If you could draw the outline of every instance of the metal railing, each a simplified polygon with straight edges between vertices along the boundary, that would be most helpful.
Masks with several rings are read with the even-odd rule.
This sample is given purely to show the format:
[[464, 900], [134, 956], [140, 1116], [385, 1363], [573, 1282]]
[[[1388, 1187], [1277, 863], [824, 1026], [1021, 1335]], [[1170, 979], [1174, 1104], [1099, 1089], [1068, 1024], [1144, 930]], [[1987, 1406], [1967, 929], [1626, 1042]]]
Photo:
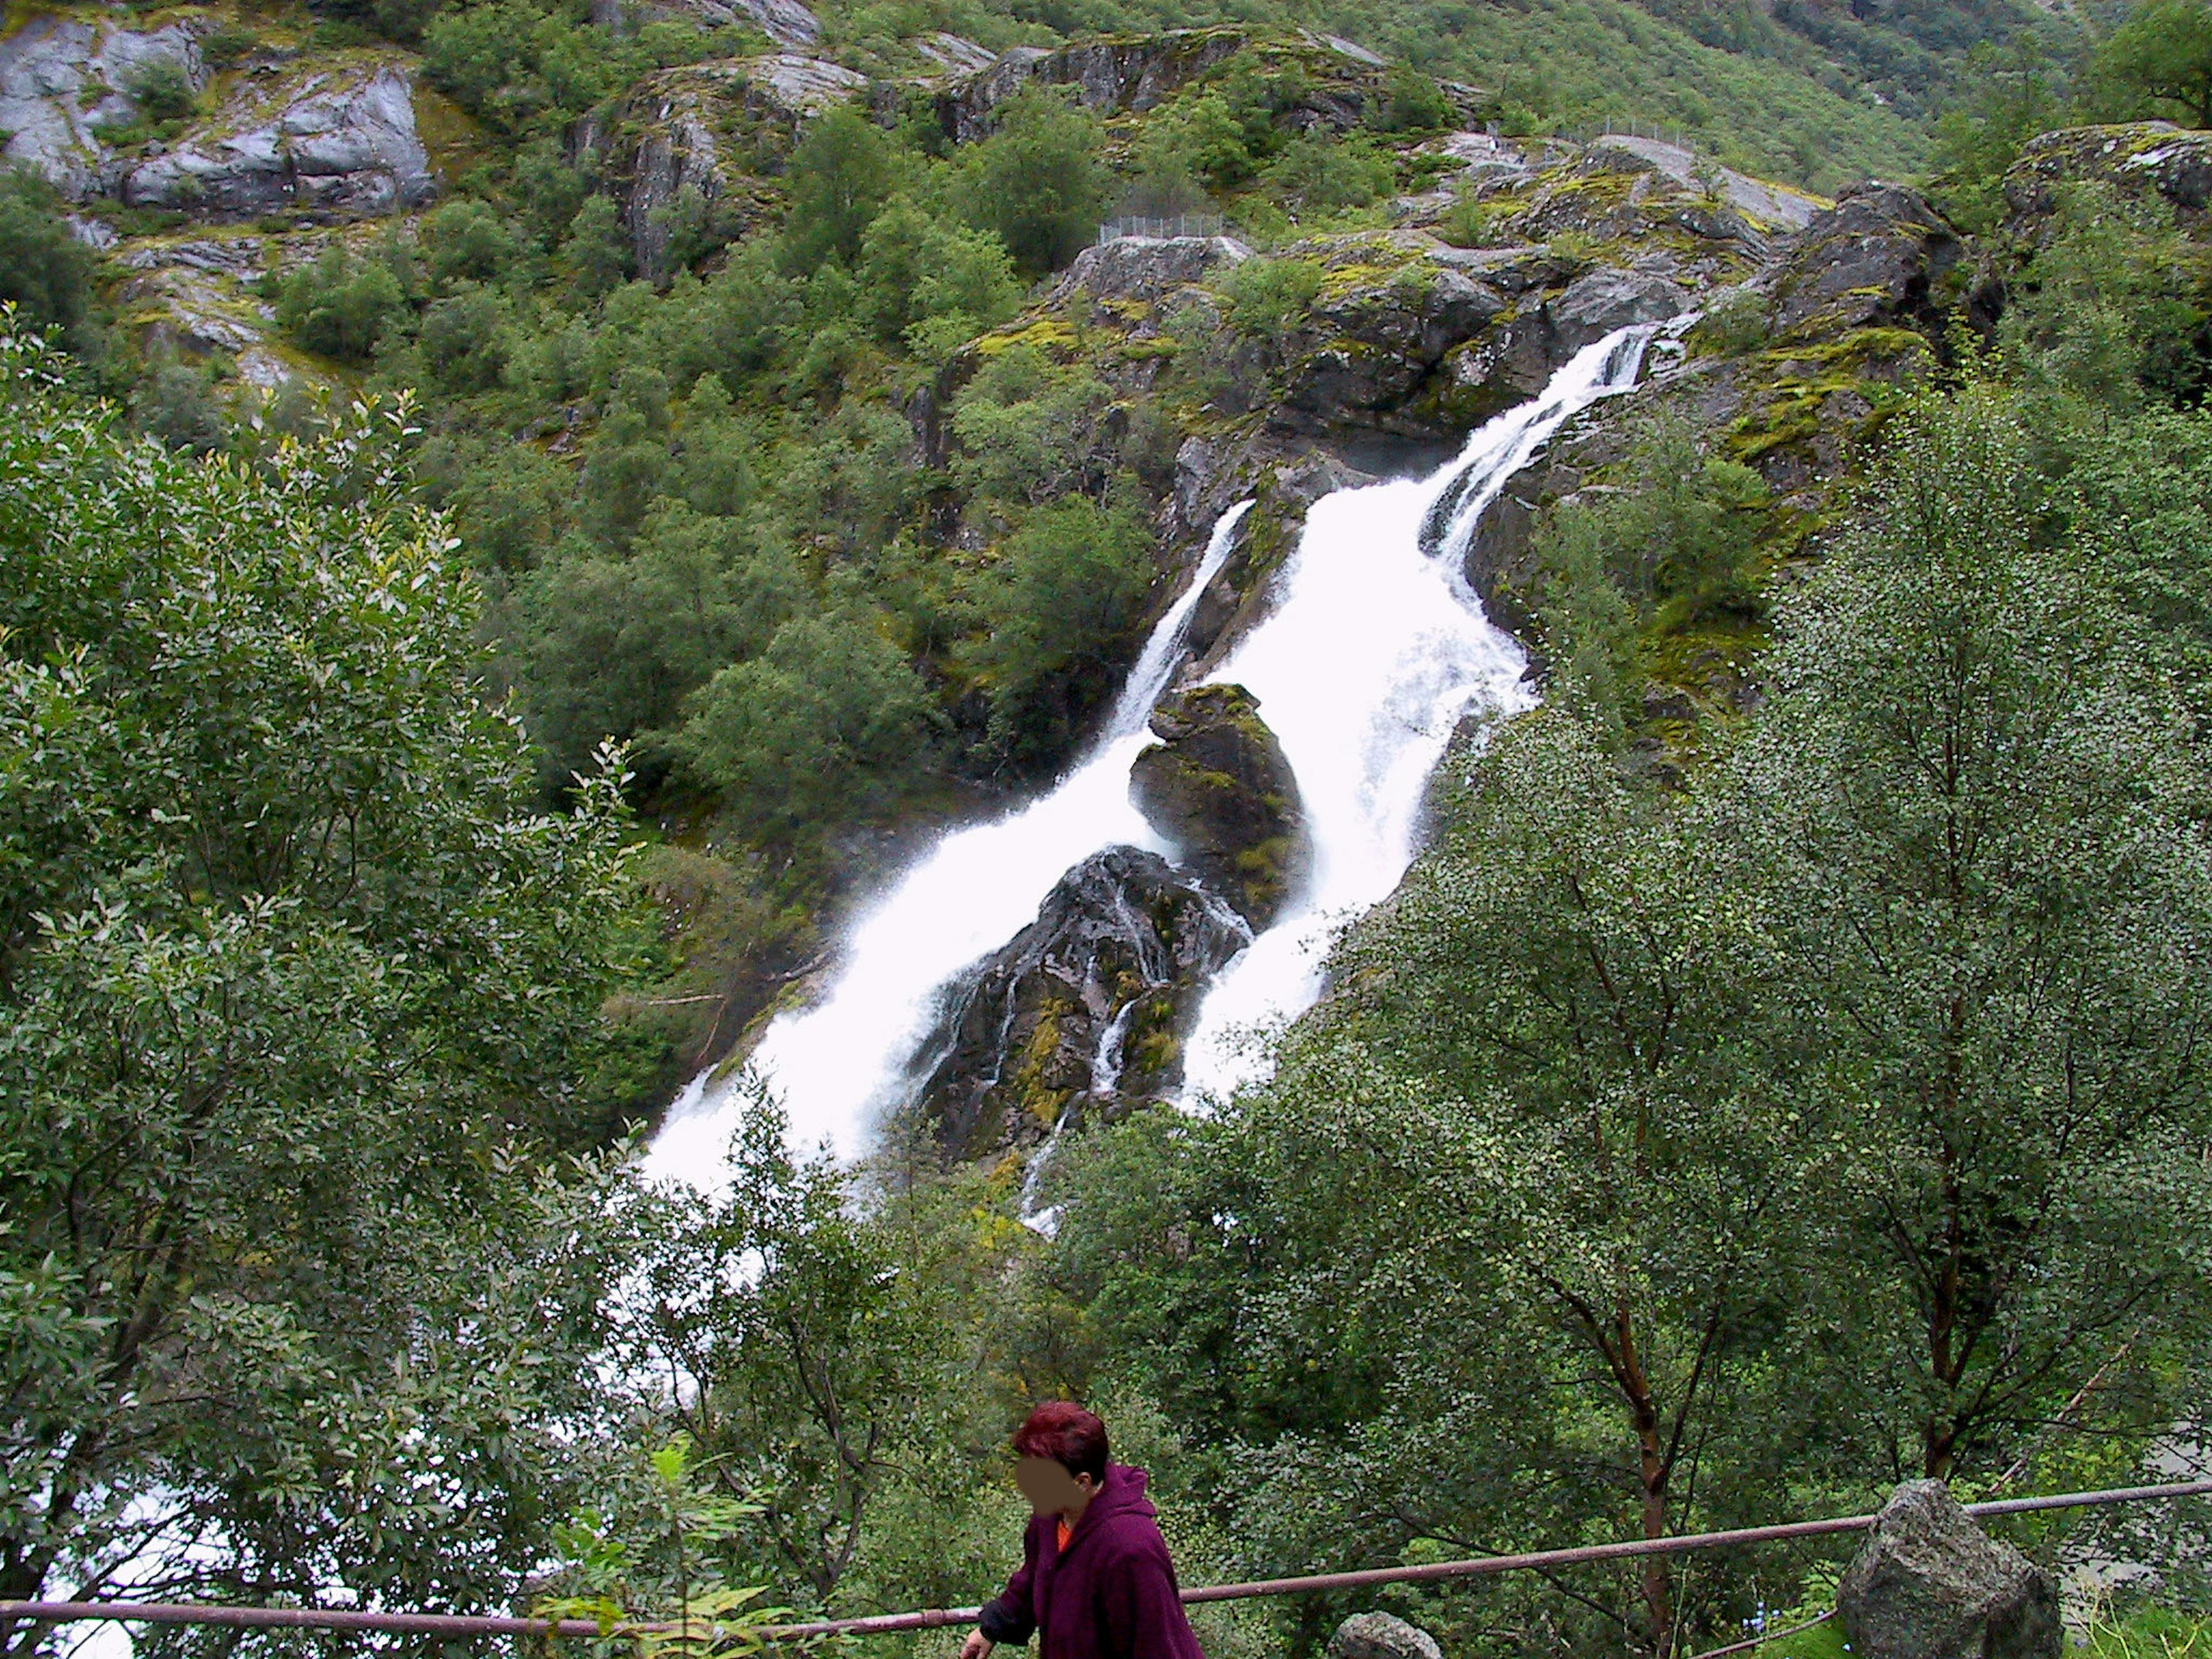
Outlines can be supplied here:
[[[597, 1620], [374, 1612], [349, 1609], [244, 1607], [184, 1603], [11, 1601], [0, 1601], [0, 1623], [30, 1621], [54, 1626], [95, 1620], [248, 1628], [305, 1628], [447, 1636], [516, 1635], [599, 1637], [608, 1633]], [[1185, 1604], [1477, 1577], [1837, 1534], [1869, 1529], [1879, 1517], [1869, 1514], [1409, 1566], [1397, 1566], [1198, 1587], [1181, 1592]], [[769, 1642], [925, 1630], [975, 1622], [981, 1608], [970, 1607], [754, 1627], [748, 1633]], [[1968, 1515], [1981, 1517], [2212, 1495], [2212, 1479], [1984, 1502], [1961, 1505]], [[617, 1627], [619, 1634], [652, 1634], [683, 1629], [675, 1624], [646, 1622]]]
[[1168, 216], [1123, 216], [1098, 224], [1096, 244], [1101, 246], [1117, 240], [1134, 238], [1161, 240], [1190, 237], [1214, 237], [1223, 234], [1225, 220], [1218, 214], [1183, 214]]

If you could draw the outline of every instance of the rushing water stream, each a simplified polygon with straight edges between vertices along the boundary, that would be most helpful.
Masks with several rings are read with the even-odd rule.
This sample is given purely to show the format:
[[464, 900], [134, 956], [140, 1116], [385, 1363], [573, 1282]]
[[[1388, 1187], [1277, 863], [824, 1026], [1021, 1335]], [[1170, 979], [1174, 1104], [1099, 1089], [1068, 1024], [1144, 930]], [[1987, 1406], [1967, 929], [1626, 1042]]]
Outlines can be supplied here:
[[[1275, 606], [1209, 678], [1252, 691], [1295, 772], [1314, 853], [1311, 878], [1275, 923], [1224, 970], [1203, 1005], [1189, 1048], [1186, 1085], [1194, 1100], [1227, 1091], [1261, 1072], [1260, 1048], [1245, 1038], [1294, 1019], [1318, 994], [1321, 952], [1334, 930], [1389, 893], [1410, 864], [1425, 786], [1458, 722], [1476, 709], [1509, 710], [1527, 702], [1519, 647], [1489, 623], [1461, 570], [1480, 514], [1566, 418], [1601, 398], [1632, 386], [1653, 327], [1623, 330], [1584, 349], [1558, 372], [1542, 394], [1480, 428], [1455, 459], [1426, 477], [1334, 492], [1312, 505], [1299, 545], [1276, 579]], [[798, 1144], [829, 1143], [847, 1158], [862, 1152], [880, 1112], [895, 1103], [947, 982], [1030, 923], [1060, 877], [1091, 854], [1118, 844], [1168, 851], [1128, 799], [1128, 767], [1147, 741], [1147, 715], [1180, 665], [1189, 611], [1228, 554], [1245, 502], [1224, 515], [1186, 591], [1156, 628], [1098, 742], [1053, 791], [1018, 812], [946, 835], [850, 931], [840, 973], [820, 1002], [773, 1021], [753, 1055], [754, 1067], [783, 1098]], [[648, 1159], [648, 1173], [704, 1182], [720, 1172], [738, 1104], [734, 1090], [699, 1079], [677, 1101]]]

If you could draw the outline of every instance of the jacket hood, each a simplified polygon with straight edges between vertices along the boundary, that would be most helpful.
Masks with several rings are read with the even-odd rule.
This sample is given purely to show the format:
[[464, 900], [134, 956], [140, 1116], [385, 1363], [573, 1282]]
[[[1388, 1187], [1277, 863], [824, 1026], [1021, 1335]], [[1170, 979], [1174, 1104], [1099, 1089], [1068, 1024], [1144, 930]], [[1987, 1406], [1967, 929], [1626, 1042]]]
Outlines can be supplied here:
[[1151, 1520], [1157, 1518], [1157, 1510], [1145, 1494], [1149, 1477], [1145, 1470], [1124, 1465], [1109, 1464], [1103, 1486], [1086, 1507], [1079, 1525], [1084, 1531], [1128, 1516]]

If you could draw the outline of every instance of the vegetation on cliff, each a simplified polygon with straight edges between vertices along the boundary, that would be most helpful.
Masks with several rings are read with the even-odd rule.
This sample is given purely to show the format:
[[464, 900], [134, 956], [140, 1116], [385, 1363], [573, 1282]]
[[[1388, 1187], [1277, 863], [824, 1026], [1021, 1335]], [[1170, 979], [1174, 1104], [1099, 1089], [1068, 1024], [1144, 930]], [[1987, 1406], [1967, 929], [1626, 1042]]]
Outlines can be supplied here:
[[[298, 39], [417, 42], [450, 192], [422, 214], [213, 219], [206, 205], [79, 204], [137, 264], [95, 267], [51, 189], [11, 179], [0, 203], [0, 289], [57, 342], [9, 338], [0, 459], [0, 1595], [139, 1591], [497, 1608], [544, 1596], [650, 1613], [733, 1586], [837, 1613], [968, 1601], [1005, 1568], [1018, 1518], [1000, 1443], [1025, 1402], [1076, 1394], [1107, 1412], [1124, 1458], [1152, 1465], [1185, 1579], [1418, 1560], [1856, 1508], [1900, 1473], [1981, 1487], [2124, 1480], [2160, 1434], [2205, 1409], [2207, 763], [2212, 699], [2206, 139], [2158, 124], [2043, 130], [2061, 112], [2172, 114], [2192, 16], [2156, 0], [2069, 80], [2019, 40], [1945, 125], [1936, 203], [1893, 185], [1819, 204], [1637, 153], [1439, 131], [1597, 110], [1571, 82], [1450, 88], [1293, 33], [1238, 26], [1147, 47], [1188, 77], [1152, 106], [919, 82], [920, 21], [1008, 45], [1126, 18], [835, 10], [799, 92], [754, 37], [492, 2], [472, 9], [375, 6], [194, 37], [222, 75]], [[721, 1194], [648, 1192], [623, 1164], [623, 1133], [708, 1043], [804, 969], [823, 893], [878, 865], [892, 833], [1051, 771], [1094, 720], [1194, 529], [1253, 493], [1249, 538], [1193, 622], [1202, 650], [1234, 634], [1321, 489], [1522, 394], [1580, 343], [1698, 301], [1705, 315], [1641, 392], [1573, 427], [1499, 505], [1470, 574], [1542, 657], [1545, 707], [1455, 755], [1413, 876], [1336, 948], [1328, 999], [1281, 1042], [1273, 1081], [1199, 1118], [1154, 1109], [1069, 1133], [1031, 1194], [1018, 1161], [970, 1168], [917, 1139], [846, 1170], [788, 1148], [775, 1101], [753, 1102]], [[1388, 1603], [1468, 1650], [1674, 1652], [1801, 1594], [1803, 1553], [1394, 1592]], [[1782, 8], [1729, 24], [1790, 64], [1816, 36], [1933, 93], [1954, 15], [1869, 25]], [[1101, 210], [1229, 205], [1251, 240], [1069, 257]], [[1084, 1024], [1062, 985], [1018, 1006], [1020, 1108], [1056, 1110]], [[1207, 1614], [1209, 1653], [1309, 1653], [1346, 1605], [1322, 1598]], [[135, 82], [141, 129], [102, 126], [139, 168], [173, 157], [225, 82]], [[1501, 22], [1516, 51], [1583, 21], [1707, 63], [1647, 12]], [[1899, 116], [1861, 110], [1837, 152], [1882, 158]], [[267, 349], [298, 372], [266, 397], [219, 377]], [[1165, 1076], [1174, 1019], [1146, 1013], [1130, 1064]], [[2202, 1600], [2185, 1551], [2162, 1588]]]

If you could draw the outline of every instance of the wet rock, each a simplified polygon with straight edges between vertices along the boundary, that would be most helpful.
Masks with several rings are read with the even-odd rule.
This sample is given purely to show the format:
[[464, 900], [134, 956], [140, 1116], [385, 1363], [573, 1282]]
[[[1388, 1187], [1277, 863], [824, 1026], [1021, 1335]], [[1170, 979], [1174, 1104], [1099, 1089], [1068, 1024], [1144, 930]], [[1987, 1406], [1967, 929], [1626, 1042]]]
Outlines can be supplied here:
[[1620, 327], [1667, 320], [1692, 309], [1691, 295], [1677, 283], [1652, 274], [1606, 267], [1578, 278], [1546, 305], [1546, 312], [1553, 333], [1553, 358], [1558, 362]]
[[1837, 1606], [1846, 1643], [1857, 1659], [2059, 1659], [2063, 1640], [2056, 1581], [2011, 1547], [1991, 1540], [1958, 1504], [1941, 1481], [1918, 1480], [1900, 1485], [1884, 1504], [1872, 1533], [1838, 1583]]
[[1094, 855], [1065, 876], [1044, 901], [1036, 921], [949, 990], [935, 1032], [922, 1051], [918, 1105], [948, 1160], [969, 1160], [1034, 1145], [1084, 1113], [1170, 1091], [1181, 1081], [1182, 1041], [1208, 978], [1249, 942], [1250, 930], [1223, 902], [1152, 853], [1117, 846]]
[[1168, 693], [1153, 711], [1150, 726], [1161, 741], [1140, 752], [1132, 768], [1130, 790], [1134, 805], [1208, 886], [1228, 898], [1255, 931], [1267, 927], [1304, 872], [1305, 852], [1296, 780], [1277, 740], [1261, 717], [1256, 702], [1241, 685], [1206, 685]]
[[1328, 1644], [1328, 1659], [1443, 1659], [1441, 1648], [1434, 1638], [1419, 1627], [1387, 1613], [1377, 1611], [1352, 1616], [1340, 1624]]
[[1833, 331], [1881, 323], [1924, 320], [1934, 313], [1933, 292], [1958, 264], [1961, 244], [1956, 232], [1918, 192], [1896, 185], [1863, 184], [1844, 190], [1834, 208], [1819, 214], [1794, 240], [1775, 283], [1778, 329]]

